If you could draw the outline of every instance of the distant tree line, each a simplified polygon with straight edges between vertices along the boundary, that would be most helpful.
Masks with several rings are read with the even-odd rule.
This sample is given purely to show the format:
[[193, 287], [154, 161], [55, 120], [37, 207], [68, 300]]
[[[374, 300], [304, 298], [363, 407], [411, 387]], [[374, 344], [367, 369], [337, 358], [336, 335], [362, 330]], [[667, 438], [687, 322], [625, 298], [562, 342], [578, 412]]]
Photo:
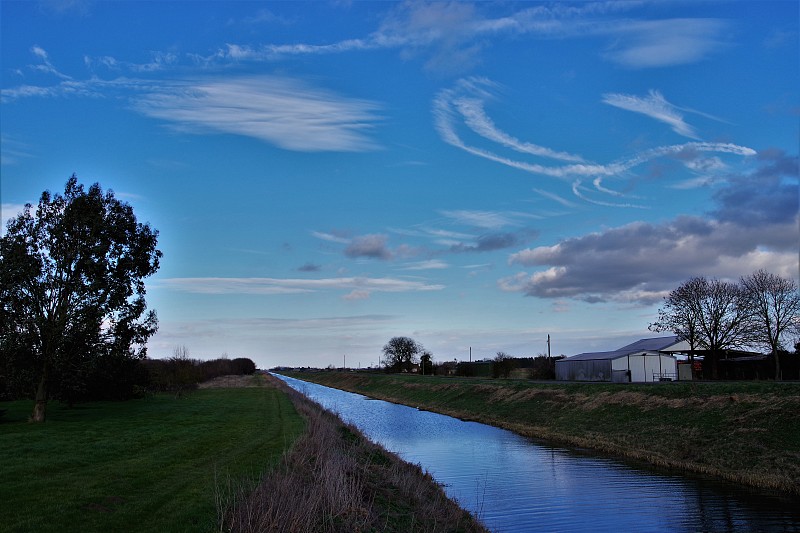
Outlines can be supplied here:
[[[184, 348], [184, 355], [161, 359], [116, 360], [111, 362], [117, 364], [93, 364], [82, 372], [80, 379], [62, 375], [51, 386], [51, 398], [71, 405], [80, 402], [103, 400], [124, 400], [142, 397], [148, 393], [161, 392], [182, 393], [196, 388], [199, 383], [224, 375], [250, 375], [256, 372], [256, 364], [250, 358], [220, 358], [207, 361], [189, 358]], [[7, 366], [0, 368], [0, 400], [34, 399], [36, 390], [35, 372], [27, 372], [24, 367]]]
[[465, 377], [481, 377], [508, 378], [512, 376], [538, 380], [548, 380], [555, 379], [555, 361], [564, 356], [550, 357], [541, 354], [535, 357], [514, 357], [504, 352], [498, 352], [495, 359], [471, 362], [445, 361], [433, 362], [433, 354], [412, 338], [406, 337], [393, 337], [383, 348], [383, 368], [385, 372], [404, 373], [414, 372], [426, 375], [453, 375]]

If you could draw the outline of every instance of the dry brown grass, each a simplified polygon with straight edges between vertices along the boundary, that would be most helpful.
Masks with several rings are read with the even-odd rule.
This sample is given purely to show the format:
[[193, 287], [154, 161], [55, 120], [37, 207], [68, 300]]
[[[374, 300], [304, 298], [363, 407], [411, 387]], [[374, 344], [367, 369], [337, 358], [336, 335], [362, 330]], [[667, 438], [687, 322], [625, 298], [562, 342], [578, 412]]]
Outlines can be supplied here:
[[239, 532], [360, 532], [364, 531], [469, 532], [486, 531], [480, 523], [446, 496], [440, 486], [417, 466], [411, 465], [366, 439], [356, 428], [346, 425], [331, 413], [324, 410], [274, 378], [270, 378], [289, 395], [297, 410], [307, 420], [307, 433], [298, 439], [279, 467], [259, 482], [255, 488], [222, 486], [218, 492], [218, 506], [220, 517], [220, 530]]
[[416, 406], [465, 420], [477, 421], [511, 430], [523, 435], [566, 445], [592, 449], [611, 455], [639, 460], [670, 469], [697, 472], [730, 481], [800, 495], [800, 389], [797, 384], [745, 383], [688, 383], [656, 384], [651, 386], [586, 384], [538, 384], [519, 381], [497, 381], [451, 378], [424, 378], [412, 376], [362, 375], [357, 386], [349, 374], [321, 373], [300, 378], [394, 402]]
[[220, 376], [198, 384], [198, 389], [215, 388], [242, 388], [259, 387], [265, 385], [262, 377], [258, 375], [226, 375], [224, 376]]

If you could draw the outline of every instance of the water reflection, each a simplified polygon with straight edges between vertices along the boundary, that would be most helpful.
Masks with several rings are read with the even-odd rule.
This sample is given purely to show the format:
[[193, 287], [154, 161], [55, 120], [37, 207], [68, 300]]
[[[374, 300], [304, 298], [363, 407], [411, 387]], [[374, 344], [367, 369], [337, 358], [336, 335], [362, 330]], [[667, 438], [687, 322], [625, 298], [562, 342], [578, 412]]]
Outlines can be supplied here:
[[769, 496], [732, 485], [633, 468], [620, 462], [542, 445], [504, 430], [377, 400], [278, 375], [290, 385], [358, 427], [371, 439], [430, 472], [461, 505], [479, 516], [492, 531], [504, 532], [555, 531], [627, 531], [631, 532], [704, 531], [800, 531], [800, 501]]

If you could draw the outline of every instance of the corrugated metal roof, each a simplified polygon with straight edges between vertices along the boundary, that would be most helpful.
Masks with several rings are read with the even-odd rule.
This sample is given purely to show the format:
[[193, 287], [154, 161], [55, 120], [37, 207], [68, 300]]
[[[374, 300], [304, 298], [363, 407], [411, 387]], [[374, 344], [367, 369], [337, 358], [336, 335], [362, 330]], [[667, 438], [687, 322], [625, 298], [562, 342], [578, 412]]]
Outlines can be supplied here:
[[571, 361], [594, 360], [601, 360], [616, 359], [623, 356], [628, 354], [617, 351], [609, 351], [607, 352], [597, 352], [583, 353], [573, 356], [567, 358], [560, 361]]
[[634, 353], [645, 352], [656, 352], [661, 351], [672, 346], [678, 342], [678, 336], [670, 336], [666, 337], [641, 339], [633, 343], [613, 351], [583, 353], [569, 357], [564, 361], [603, 360], [611, 360], [626, 356]]
[[661, 351], [679, 342], [678, 337], [674, 335], [665, 337], [641, 339], [616, 351], [624, 351], [627, 353], [631, 353], [641, 351]]

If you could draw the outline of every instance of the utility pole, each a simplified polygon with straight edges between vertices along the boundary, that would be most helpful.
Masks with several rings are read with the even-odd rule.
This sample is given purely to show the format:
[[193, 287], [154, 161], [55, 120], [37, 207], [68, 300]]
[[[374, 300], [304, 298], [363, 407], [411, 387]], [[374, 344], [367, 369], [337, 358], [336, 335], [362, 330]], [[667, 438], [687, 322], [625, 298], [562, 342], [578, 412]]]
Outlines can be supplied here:
[[343, 357], [343, 369], [347, 368], [346, 367], [346, 354], [344, 354]]
[[551, 345], [550, 336], [548, 333], [547, 338], [548, 360], [551, 356]]
[[469, 361], [471, 364], [472, 360], [472, 350], [470, 345], [469, 350]]

